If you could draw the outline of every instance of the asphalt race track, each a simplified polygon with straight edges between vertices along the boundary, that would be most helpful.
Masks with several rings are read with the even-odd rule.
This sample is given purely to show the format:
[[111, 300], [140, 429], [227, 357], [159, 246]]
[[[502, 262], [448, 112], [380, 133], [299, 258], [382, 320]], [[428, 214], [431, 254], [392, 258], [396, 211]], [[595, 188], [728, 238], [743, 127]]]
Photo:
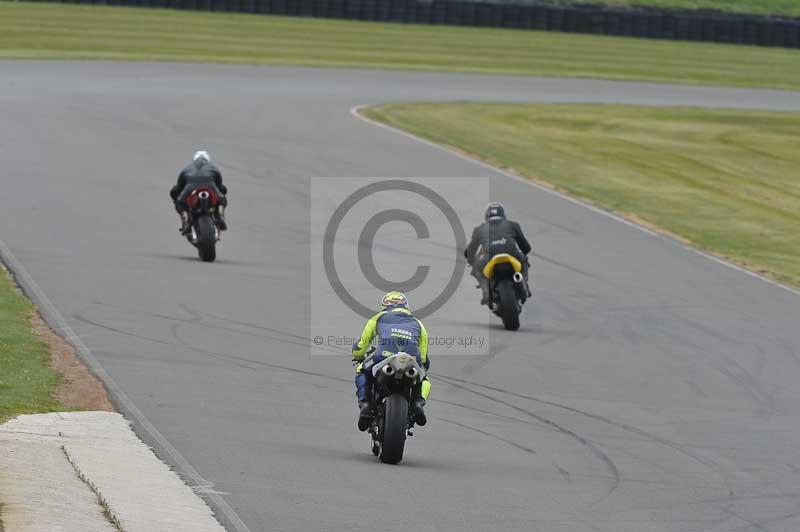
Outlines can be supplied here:
[[[192, 483], [187, 463], [212, 484], [199, 489], [213, 505], [230, 531], [354, 531], [728, 532], [800, 531], [800, 295], [709, 259], [676, 243], [422, 143], [354, 118], [352, 106], [386, 101], [457, 100], [618, 102], [800, 110], [800, 93], [455, 74], [160, 64], [1, 62], [0, 67], [0, 148], [5, 196], [0, 215], [0, 236], [103, 368], [146, 419], [136, 419], [136, 431]], [[518, 333], [507, 333], [481, 307], [470, 277], [459, 284], [457, 304], [425, 319], [429, 331], [464, 329], [488, 339], [484, 354], [432, 355], [434, 384], [428, 425], [409, 440], [403, 464], [386, 467], [369, 454], [367, 438], [355, 429], [356, 410], [347, 348], [329, 348], [333, 356], [315, 356], [311, 340], [320, 326], [355, 336], [363, 318], [312, 297], [312, 177], [491, 177], [488, 189], [474, 195], [468, 186], [455, 186], [449, 199], [482, 205], [487, 196], [504, 202], [534, 243], [535, 294]], [[230, 192], [229, 226], [215, 264], [203, 264], [177, 232], [178, 222], [166, 192], [197, 146], [206, 146], [222, 167]], [[453, 254], [445, 243], [419, 243], [411, 230], [393, 225], [397, 238], [375, 252], [377, 266], [392, 264], [406, 274], [427, 255], [440, 262]], [[153, 426], [186, 461], [159, 444]], [[376, 289], [361, 287], [364, 302], [376, 301]], [[460, 220], [468, 232], [483, 214]], [[348, 269], [347, 280], [357, 287], [357, 275]]]

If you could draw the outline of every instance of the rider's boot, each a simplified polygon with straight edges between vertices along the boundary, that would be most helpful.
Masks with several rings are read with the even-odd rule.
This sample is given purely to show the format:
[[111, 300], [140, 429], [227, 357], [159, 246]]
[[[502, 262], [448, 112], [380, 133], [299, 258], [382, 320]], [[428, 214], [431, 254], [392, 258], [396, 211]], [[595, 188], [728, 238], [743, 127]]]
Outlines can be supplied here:
[[527, 297], [531, 297], [532, 293], [529, 284], [529, 273], [531, 268], [529, 259], [526, 255], [523, 270], [524, 282], [527, 294]]
[[425, 426], [427, 423], [427, 417], [424, 410], [426, 403], [426, 399], [429, 395], [431, 387], [430, 381], [426, 378], [419, 382], [418, 382], [413, 391], [411, 409], [415, 423], [420, 426]]
[[355, 379], [356, 388], [359, 411], [358, 426], [359, 430], [363, 432], [367, 430], [371, 424], [373, 418], [372, 393], [366, 375], [360, 367]]
[[372, 422], [373, 416], [373, 411], [371, 402], [367, 401], [359, 401], [358, 406], [359, 408], [358, 429], [363, 432], [367, 430]]
[[488, 284], [483, 276], [478, 272], [477, 267], [473, 264], [471, 264], [470, 274], [475, 278], [478, 284], [477, 284], [476, 288], [480, 288], [482, 290], [481, 305], [487, 305], [489, 301], [489, 295]]
[[418, 426], [425, 426], [427, 422], [427, 418], [424, 411], [424, 407], [426, 403], [425, 399], [421, 397], [415, 397], [413, 400], [412, 409], [414, 416], [414, 420]]
[[187, 211], [181, 211], [180, 214], [182, 225], [179, 231], [184, 235], [189, 235], [190, 231], [189, 217]]
[[485, 279], [480, 282], [480, 287], [482, 292], [481, 305], [488, 305], [490, 301], [490, 297], [489, 284]]
[[217, 225], [219, 230], [223, 231], [227, 230], [227, 224], [225, 220], [224, 214], [225, 206], [220, 204], [217, 209]]

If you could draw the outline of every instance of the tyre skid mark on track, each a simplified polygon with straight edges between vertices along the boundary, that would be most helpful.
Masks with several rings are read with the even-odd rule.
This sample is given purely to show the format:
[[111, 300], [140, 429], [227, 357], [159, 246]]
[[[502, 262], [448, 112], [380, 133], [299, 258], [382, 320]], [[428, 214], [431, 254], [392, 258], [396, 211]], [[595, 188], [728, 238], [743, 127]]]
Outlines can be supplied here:
[[593, 505], [599, 504], [609, 497], [618, 487], [621, 482], [621, 476], [617, 467], [613, 460], [598, 446], [577, 433], [545, 417], [498, 398], [472, 389], [462, 384], [458, 384], [455, 379], [437, 374], [437, 378], [445, 382], [450, 385], [468, 392], [479, 396], [496, 403], [501, 404], [526, 415], [555, 430], [560, 433], [577, 441], [591, 452], [597, 458], [604, 464], [611, 474], [610, 485], [605, 495], [593, 503]]
[[[177, 321], [185, 324], [202, 326], [207, 328], [211, 328], [273, 340], [286, 343], [290, 343], [304, 347], [309, 347], [311, 342], [308, 337], [294, 334], [278, 329], [242, 322], [219, 316], [206, 312], [201, 312], [193, 309], [184, 303], [179, 306], [193, 318], [188, 320], [176, 317], [157, 314], [149, 314], [153, 316], [168, 320]], [[231, 323], [277, 334], [279, 336], [260, 334], [235, 328], [227, 327], [218, 324], [219, 320]], [[211, 321], [203, 320], [204, 317], [210, 318]]]
[[[249, 363], [255, 365], [288, 372], [323, 378], [340, 382], [347, 382], [351, 384], [352, 380], [321, 373], [270, 363], [241, 356], [223, 353], [202, 348], [191, 345], [178, 337], [178, 343], [147, 337], [98, 323], [76, 315], [76, 319], [91, 325], [117, 333], [137, 338], [143, 340], [173, 347], [180, 347], [216, 358], [220, 358], [237, 362]], [[247, 369], [256, 370], [257, 368], [249, 366], [241, 366]]]
[[155, 338], [124, 330], [103, 324], [85, 317], [82, 313], [74, 313], [72, 318], [80, 322], [106, 330], [112, 332], [136, 338], [142, 340], [165, 345], [175, 345], [171, 342]]
[[[141, 335], [109, 326], [100, 323], [86, 318], [80, 314], [74, 314], [73, 318], [79, 321], [108, 331], [159, 344], [174, 347], [187, 347], [183, 345], [178, 345], [173, 342], [157, 339]], [[181, 340], [177, 336], [177, 326], [174, 326], [170, 329], [173, 336], [182, 344]], [[239, 363], [233, 362], [236, 366], [247, 369], [254, 370], [257, 368]]]
[[[557, 223], [552, 220], [539, 215], [536, 211], [526, 206], [520, 206], [515, 208], [515, 212], [522, 212], [527, 217], [537, 220], [537, 226], [545, 225], [550, 226], [563, 231], [573, 236], [583, 236], [584, 234], [582, 231]], [[537, 229], [535, 234], [538, 236], [542, 231]]]
[[[755, 526], [759, 526], [763, 527], [766, 525], [770, 525], [782, 522], [790, 519], [794, 519], [800, 516], [800, 512], [776, 517], [765, 521], [755, 522]], [[766, 528], [767, 532], [772, 532], [767, 529]], [[735, 530], [740, 530], [739, 528]]]
[[[704, 346], [680, 336], [670, 336], [672, 344], [680, 343], [704, 358], [708, 366], [722, 375], [749, 395], [758, 409], [770, 414], [776, 411], [775, 399], [773, 394], [763, 389], [757, 378], [734, 358], [723, 353], [717, 357], [708, 353]], [[713, 328], [699, 321], [686, 318], [677, 313], [672, 316], [685, 327], [697, 331], [698, 335], [710, 338], [733, 349], [737, 348], [740, 343]], [[762, 371], [768, 355], [766, 350], [759, 344], [753, 343], [750, 347], [760, 355], [756, 361], [757, 371]], [[755, 318], [744, 312], [740, 313], [750, 322], [754, 322]], [[666, 336], [670, 332], [667, 328], [662, 331]]]
[[571, 475], [569, 471], [562, 467], [554, 461], [550, 461], [554, 467], [562, 476], [565, 481], [569, 484], [572, 482], [571, 477]]
[[[626, 476], [625, 483], [642, 483], [650, 485], [669, 486], [679, 487], [685, 493], [689, 493], [698, 488], [702, 485], [697, 483], [691, 484], [682, 478], [676, 481], [640, 479], [633, 478]], [[722, 524], [729, 520], [729, 514], [726, 510], [734, 505], [736, 500], [727, 496], [722, 499], [716, 499], [706, 504], [713, 505], [720, 505], [719, 510], [727, 516], [714, 519], [710, 518], [704, 522], [704, 528], [701, 530], [712, 530], [711, 522], [715, 526]], [[675, 474], [674, 472], [664, 467], [657, 462], [646, 459], [629, 451], [625, 447], [611, 446], [606, 445], [617, 452], [623, 454], [634, 460], [650, 465], [665, 475]], [[697, 503], [693, 501], [681, 501], [669, 505], [670, 509], [678, 513], [681, 507]], [[644, 506], [639, 504], [635, 507], [640, 511], [645, 511], [650, 510], [657, 511], [664, 510], [664, 506], [657, 504], [653, 506]], [[701, 486], [710, 488], [712, 483], [710, 481], [708, 486]]]
[[767, 413], [774, 413], [776, 409], [775, 400], [773, 395], [763, 390], [754, 376], [733, 358], [724, 356], [724, 359], [727, 365], [719, 364], [711, 364], [718, 372], [737, 384], [748, 394], [759, 409]]
[[538, 425], [528, 420], [505, 415], [479, 408], [447, 400], [439, 399], [437, 398], [435, 402], [438, 404], [443, 404], [448, 405], [478, 413], [488, 415], [504, 420], [518, 423], [531, 426], [535, 426]]
[[[690, 485], [683, 479], [673, 482], [665, 479], [671, 475], [675, 476], [674, 472], [663, 466], [658, 461], [647, 459], [630, 451], [623, 446], [609, 444], [605, 443], [606, 448], [610, 449], [617, 453], [627, 456], [631, 460], [647, 465], [657, 470], [663, 475], [660, 480], [648, 480], [625, 477], [626, 482], [634, 482], [666, 486], [671, 485], [676, 485], [686, 489], [697, 488], [697, 484]], [[723, 502], [728, 501], [727, 497]]]
[[308, 337], [286, 332], [279, 329], [272, 328], [265, 326], [231, 319], [219, 316], [206, 312], [205, 315], [212, 319], [222, 321], [256, 329], [282, 334], [295, 339], [309, 341]]
[[179, 307], [192, 317], [187, 321], [196, 323], [201, 322], [202, 318], [201, 314], [199, 312], [195, 311], [185, 303], [180, 303]]
[[258, 186], [264, 187], [268, 187], [273, 194], [277, 188], [298, 200], [303, 201], [308, 200], [308, 194], [293, 188], [278, 176], [271, 173], [265, 173], [260, 175], [254, 172], [232, 164], [230, 162], [217, 160], [218, 166], [224, 169], [233, 171], [249, 178]]
[[507, 444], [524, 452], [536, 455], [536, 451], [530, 448], [520, 444], [512, 440], [501, 437], [488, 431], [485, 431], [476, 427], [449, 419], [439, 417], [438, 420], [467, 430], [472, 431], [497, 440]]
[[560, 261], [553, 259], [532, 251], [530, 254], [536, 258], [542, 261], [562, 268], [572, 272], [586, 277], [596, 281], [600, 281], [604, 283], [608, 282], [607, 280], [600, 276], [569, 265]]
[[[219, 316], [206, 312], [200, 312], [192, 308], [185, 304], [179, 304], [180, 307], [192, 317], [188, 319], [159, 313], [151, 312], [131, 307], [110, 304], [100, 301], [93, 301], [94, 305], [106, 307], [148, 317], [177, 322], [184, 324], [202, 325], [211, 328], [216, 328], [227, 331], [251, 335], [269, 339], [281, 340], [273, 336], [267, 335], [259, 335], [254, 333], [232, 328], [220, 326], [215, 322], [222, 321], [274, 333], [305, 342], [309, 341], [309, 337], [287, 332], [282, 330]], [[201, 318], [205, 317], [211, 318], [212, 322], [203, 322]]]
[[[467, 384], [539, 403], [572, 412], [617, 427], [629, 433], [633, 433], [670, 448], [705, 466], [719, 477], [727, 492], [725, 499], [719, 501], [720, 505], [720, 510], [726, 513], [736, 504], [737, 497], [728, 477], [720, 466], [713, 461], [689, 451], [679, 444], [629, 425], [611, 420], [602, 416], [557, 403], [518, 393], [445, 375], [437, 375], [439, 379], [454, 385], [453, 381]], [[478, 393], [464, 386], [460, 387], [473, 393]], [[502, 404], [506, 404], [516, 409], [512, 404], [501, 401], [497, 401]], [[594, 502], [594, 506], [603, 500]]]
[[519, 398], [571, 412], [604, 423], [645, 438], [670, 448], [688, 457], [706, 467], [720, 477], [728, 493], [727, 501], [735, 498], [735, 492], [727, 476], [720, 466], [711, 460], [689, 451], [682, 445], [625, 423], [615, 421], [600, 415], [584, 411], [576, 408], [531, 396], [461, 379], [439, 374], [438, 378], [446, 382], [450, 380], [463, 385], [470, 385]]
[[322, 378], [339, 382], [345, 382], [352, 383], [352, 380], [334, 376], [324, 373], [320, 373], [267, 362], [260, 360], [253, 359], [238, 355], [228, 354], [218, 352], [194, 346], [180, 338], [178, 338], [181, 347], [215, 357], [248, 362], [257, 365], [292, 373]]
[[731, 532], [738, 530], [745, 530], [749, 529], [754, 528], [759, 531], [764, 532], [772, 532], [761, 524], [757, 522], [743, 517], [729, 508], [724, 508], [724, 512], [735, 518], [748, 524], [731, 530]]
[[[205, 315], [215, 320], [227, 321], [276, 333], [285, 337], [261, 334], [251, 332], [229, 327], [222, 326], [213, 322], [204, 321], [200, 318], [196, 319], [185, 319], [166, 315], [147, 313], [142, 312], [142, 314], [148, 316], [175, 322], [181, 324], [199, 326], [211, 329], [215, 329], [262, 338], [278, 342], [307, 347], [311, 346], [311, 341], [309, 338], [289, 333], [276, 329], [222, 319], [209, 314]], [[141, 336], [131, 332], [118, 329], [100, 324], [85, 317], [85, 314], [75, 314], [73, 317], [97, 326], [116, 332], [139, 338], [156, 342], [169, 343], [165, 341], [147, 337]], [[314, 346], [318, 349], [324, 349], [337, 353], [341, 351], [324, 346]]]
[[[737, 514], [730, 510], [730, 507], [726, 508], [727, 513], [747, 523], [746, 525], [730, 529], [725, 532], [737, 532], [749, 530], [755, 528], [762, 531], [771, 532], [771, 530], [765, 527], [784, 521], [800, 517], [800, 504], [794, 506], [792, 513], [782, 515], [766, 519], [749, 519]], [[758, 499], [763, 497], [754, 497]], [[798, 495], [791, 495], [796, 497]]]
[[[499, 413], [488, 410], [451, 401], [437, 398], [434, 403], [447, 405], [490, 416], [499, 419], [532, 427], [543, 428], [557, 432], [553, 427], [542, 427], [541, 423]], [[624, 482], [644, 483], [658, 485], [677, 485], [679, 484], [662, 480], [649, 480], [626, 477]], [[595, 474], [577, 473], [571, 473], [567, 471], [571, 478], [603, 479], [611, 481], [614, 477]], [[554, 463], [554, 467], [563, 476], [560, 466]], [[665, 471], [660, 465], [648, 462], [655, 467], [658, 467]], [[629, 453], [625, 453], [632, 457], [634, 456]], [[713, 502], [722, 502], [715, 499]], [[436, 417], [437, 420], [442, 418]], [[681, 486], [685, 485], [681, 482]]]
[[505, 345], [496, 345], [488, 354], [475, 357], [469, 363], [464, 366], [463, 371], [472, 375], [482, 369], [492, 361], [496, 356], [500, 354], [509, 347]]

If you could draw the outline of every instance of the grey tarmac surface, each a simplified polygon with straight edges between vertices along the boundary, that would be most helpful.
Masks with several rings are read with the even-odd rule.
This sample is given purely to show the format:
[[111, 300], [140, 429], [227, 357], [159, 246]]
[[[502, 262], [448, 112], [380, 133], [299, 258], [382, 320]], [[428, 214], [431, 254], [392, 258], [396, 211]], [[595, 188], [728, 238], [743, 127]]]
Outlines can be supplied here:
[[[2, 62], [0, 66], [0, 153], [6, 197], [0, 213], [0, 236], [110, 375], [160, 433], [210, 482], [252, 531], [418, 530], [423, 531], [661, 532], [794, 531], [800, 529], [800, 297], [657, 237], [541, 190], [413, 140], [355, 119], [349, 111], [356, 104], [419, 100], [582, 101], [767, 108], [800, 110], [798, 93], [594, 81], [314, 69], [157, 64]], [[490, 354], [449, 356], [432, 351], [434, 385], [428, 425], [408, 442], [405, 461], [397, 467], [380, 465], [369, 453], [365, 436], [356, 431], [351, 366], [346, 348], [330, 350], [340, 356], [313, 356], [311, 339], [319, 320], [311, 320], [310, 178], [320, 176], [491, 177], [489, 196], [505, 202], [534, 242], [535, 294], [518, 333], [507, 333], [479, 307], [471, 278], [465, 277], [456, 296], [471, 304], [426, 318], [428, 330], [462, 327], [489, 338]], [[167, 192], [193, 148], [204, 144], [219, 161], [231, 190], [229, 224], [215, 264], [202, 264], [179, 234]], [[411, 268], [428, 255], [440, 263], [449, 255], [446, 242], [419, 243], [400, 226], [392, 246], [376, 250], [376, 263]], [[363, 321], [334, 301], [324, 326], [353, 336]], [[469, 187], [454, 187], [451, 200], [472, 198]], [[468, 232], [482, 214], [461, 221]], [[361, 289], [366, 303], [376, 290]]]

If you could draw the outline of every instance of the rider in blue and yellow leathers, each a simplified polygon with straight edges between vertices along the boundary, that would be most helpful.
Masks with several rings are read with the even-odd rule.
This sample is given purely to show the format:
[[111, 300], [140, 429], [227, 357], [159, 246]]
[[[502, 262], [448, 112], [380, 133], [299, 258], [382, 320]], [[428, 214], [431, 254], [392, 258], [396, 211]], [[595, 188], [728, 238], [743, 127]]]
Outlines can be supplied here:
[[[372, 376], [370, 368], [388, 355], [400, 352], [404, 352], [417, 358], [417, 362], [427, 370], [429, 366], [428, 351], [428, 334], [422, 322], [415, 317], [409, 308], [406, 296], [400, 292], [392, 291], [383, 296], [381, 303], [382, 310], [367, 320], [359, 339], [353, 344], [352, 356], [357, 361], [355, 382], [357, 391], [358, 404], [360, 409], [358, 424], [360, 430], [364, 431], [369, 427], [373, 414], [370, 380]], [[414, 390], [415, 395], [412, 406], [415, 422], [422, 427], [427, 421], [424, 409], [425, 403], [430, 391], [430, 383], [426, 377]], [[366, 361], [366, 353], [375, 340], [375, 353]]]

